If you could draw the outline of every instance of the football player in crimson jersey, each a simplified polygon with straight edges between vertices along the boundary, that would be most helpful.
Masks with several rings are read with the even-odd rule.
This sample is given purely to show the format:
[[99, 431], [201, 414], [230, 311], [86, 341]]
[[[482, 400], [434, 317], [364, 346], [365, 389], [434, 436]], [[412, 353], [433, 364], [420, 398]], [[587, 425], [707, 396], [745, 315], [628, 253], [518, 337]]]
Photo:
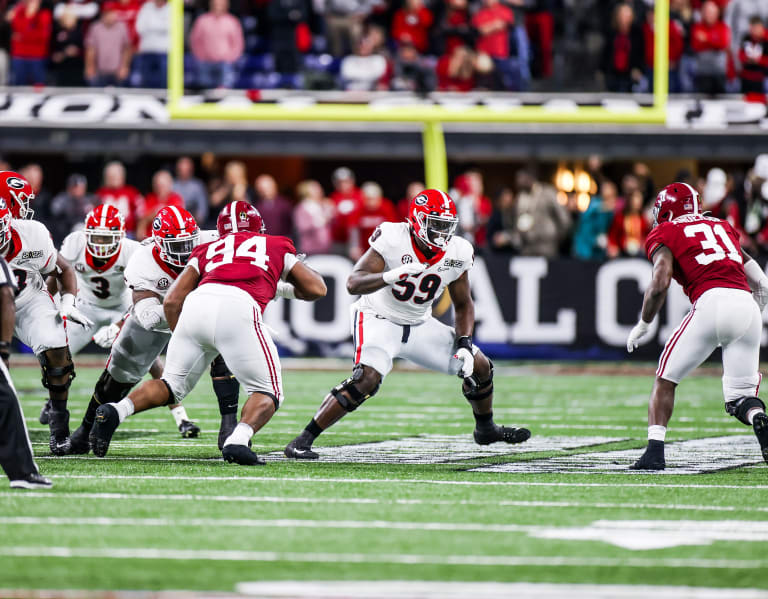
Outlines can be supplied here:
[[279, 291], [284, 297], [312, 300], [325, 296], [326, 288], [322, 278], [298, 260], [293, 244], [289, 238], [264, 234], [263, 220], [257, 210], [245, 202], [237, 201], [225, 207], [218, 219], [219, 240], [198, 247], [193, 251], [186, 268], [173, 285], [164, 302], [165, 319], [173, 332], [168, 348], [166, 367], [162, 380], [147, 382], [115, 405], [102, 405], [97, 411], [93, 434], [95, 455], [106, 455], [112, 435], [121, 422], [131, 414], [182, 400], [194, 387], [209, 361], [220, 352], [240, 382], [246, 387], [249, 397], [242, 410], [240, 422], [224, 443], [222, 453], [226, 461], [246, 465], [265, 464], [248, 446], [252, 436], [268, 422], [283, 401], [280, 360], [269, 332], [262, 319], [263, 310]]
[[[28, 182], [16, 173], [8, 171], [0, 173], [0, 252], [17, 278], [15, 337], [32, 349], [41, 364], [43, 386], [48, 389], [50, 405], [47, 420], [50, 430], [50, 450], [56, 455], [65, 455], [70, 451], [69, 426], [69, 413], [67, 409], [68, 391], [75, 373], [67, 341], [67, 323], [72, 327], [89, 327], [93, 323], [74, 306], [77, 283], [74, 270], [56, 251], [48, 231], [40, 222], [28, 220], [32, 215], [28, 203], [34, 196]], [[45, 279], [49, 274], [56, 279], [62, 291], [61, 302], [58, 308], [46, 288]]]
[[[459, 376], [463, 381], [463, 393], [471, 405], [475, 421], [474, 440], [482, 446], [496, 442], [521, 443], [531, 437], [528, 429], [499, 426], [493, 421], [493, 367], [491, 362], [472, 342], [474, 315], [468, 273], [473, 264], [474, 252], [470, 243], [454, 235], [458, 222], [456, 205], [447, 193], [430, 188], [412, 199], [407, 222], [381, 224], [370, 237], [370, 248], [357, 263], [347, 282], [348, 292], [362, 297], [353, 307], [352, 330], [355, 352], [352, 376], [331, 390], [306, 428], [284, 449], [287, 457], [301, 459], [318, 459], [318, 454], [311, 450], [313, 442], [322, 431], [359, 406], [378, 391], [384, 377], [391, 371], [394, 357], [403, 357], [431, 370]], [[445, 325], [431, 316], [431, 305], [447, 285], [455, 310], [455, 329]]]
[[[186, 210], [174, 207], [161, 209], [154, 221], [152, 242], [141, 245], [129, 262], [124, 274], [127, 285], [131, 291], [132, 306], [112, 347], [105, 369], [98, 380], [81, 425], [72, 435], [72, 452], [87, 453], [91, 445], [90, 436], [97, 409], [101, 404], [118, 402], [150, 371], [154, 378], [162, 375], [162, 367], [156, 364], [157, 358], [168, 343], [170, 331], [164, 317], [162, 303], [174, 279], [181, 273], [192, 251], [201, 239], [212, 240], [218, 237], [213, 231], [200, 231], [193, 217]], [[211, 365], [211, 375], [222, 415], [220, 437], [235, 428], [239, 385], [221, 358], [217, 357]], [[189, 418], [183, 406], [172, 404], [169, 408], [183, 437], [196, 437], [201, 430]]]
[[628, 337], [627, 348], [630, 353], [647, 338], [651, 323], [662, 307], [672, 278], [682, 286], [692, 304], [691, 310], [668, 339], [660, 359], [649, 404], [648, 446], [644, 454], [630, 468], [640, 470], [660, 470], [665, 468], [664, 447], [666, 427], [672, 415], [676, 385], [689, 373], [707, 359], [718, 346], [722, 348], [723, 374], [722, 380], [726, 411], [748, 426], [752, 426], [759, 442], [764, 459], [768, 462], [768, 420], [763, 402], [757, 397], [761, 376], [758, 371], [762, 324], [761, 312], [768, 302], [768, 278], [758, 264], [740, 249], [737, 233], [728, 222], [702, 214], [698, 193], [687, 183], [672, 183], [659, 192], [654, 207], [654, 228], [646, 240], [646, 252], [653, 265], [653, 277], [644, 297], [641, 318]]

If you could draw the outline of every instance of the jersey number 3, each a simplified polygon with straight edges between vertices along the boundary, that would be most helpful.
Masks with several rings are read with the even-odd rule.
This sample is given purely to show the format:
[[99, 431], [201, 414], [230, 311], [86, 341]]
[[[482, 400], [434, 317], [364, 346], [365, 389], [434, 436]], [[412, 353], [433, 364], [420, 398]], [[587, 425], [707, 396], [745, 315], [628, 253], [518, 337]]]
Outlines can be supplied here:
[[699, 223], [686, 226], [684, 230], [685, 235], [690, 238], [695, 237], [700, 241], [702, 249], [705, 251], [696, 255], [695, 258], [698, 263], [702, 265], [707, 265], [727, 258], [740, 264], [743, 262], [741, 254], [735, 246], [722, 225], [718, 224], [711, 226], [705, 223]]
[[[206, 273], [220, 266], [232, 263], [235, 257], [242, 258], [251, 258], [250, 263], [264, 270], [268, 270], [267, 262], [269, 261], [269, 257], [266, 252], [266, 238], [258, 236], [252, 237], [235, 247], [235, 235], [229, 235], [207, 247], [206, 258], [209, 261], [205, 268]], [[215, 260], [219, 255], [221, 259]]]

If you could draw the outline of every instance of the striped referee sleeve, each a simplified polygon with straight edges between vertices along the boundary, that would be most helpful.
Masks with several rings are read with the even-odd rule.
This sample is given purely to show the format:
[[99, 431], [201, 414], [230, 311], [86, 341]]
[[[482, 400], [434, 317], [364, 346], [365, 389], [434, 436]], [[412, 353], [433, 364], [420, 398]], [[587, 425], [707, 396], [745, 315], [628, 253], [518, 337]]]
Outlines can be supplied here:
[[15, 275], [11, 272], [7, 263], [5, 259], [0, 256], [0, 287], [8, 285], [15, 289], [16, 289], [17, 285]]

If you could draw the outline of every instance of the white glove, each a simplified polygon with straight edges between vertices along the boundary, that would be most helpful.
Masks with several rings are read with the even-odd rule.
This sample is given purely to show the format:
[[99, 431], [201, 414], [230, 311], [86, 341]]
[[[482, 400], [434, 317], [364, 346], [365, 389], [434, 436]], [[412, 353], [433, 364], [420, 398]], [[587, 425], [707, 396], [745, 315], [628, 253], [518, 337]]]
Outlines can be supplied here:
[[60, 309], [60, 315], [63, 320], [74, 322], [86, 328], [92, 327], [94, 323], [79, 311], [75, 306], [75, 296], [70, 293], [66, 293], [61, 296]]
[[296, 299], [295, 290], [294, 286], [290, 283], [282, 281], [278, 281], [276, 291], [276, 295], [288, 299]]
[[762, 312], [766, 305], [768, 305], [768, 278], [755, 260], [748, 260], [744, 266], [745, 273], [752, 292], [753, 297]]
[[421, 274], [427, 267], [426, 265], [418, 262], [411, 262], [385, 272], [382, 274], [383, 281], [388, 285], [392, 285], [403, 278], [408, 276]]
[[646, 336], [651, 323], [647, 323], [641, 319], [632, 329], [627, 339], [627, 351], [631, 353], [640, 345], [640, 341]]
[[148, 297], [138, 301], [134, 306], [133, 313], [137, 321], [145, 330], [149, 331], [164, 332], [168, 326], [163, 309], [162, 304], [158, 298], [154, 297]]
[[113, 344], [120, 331], [120, 326], [115, 323], [101, 327], [93, 336], [93, 341], [102, 348], [110, 348]]
[[470, 377], [474, 371], [474, 357], [471, 351], [463, 347], [457, 350], [453, 357], [462, 362], [459, 372], [459, 376], [462, 378]]

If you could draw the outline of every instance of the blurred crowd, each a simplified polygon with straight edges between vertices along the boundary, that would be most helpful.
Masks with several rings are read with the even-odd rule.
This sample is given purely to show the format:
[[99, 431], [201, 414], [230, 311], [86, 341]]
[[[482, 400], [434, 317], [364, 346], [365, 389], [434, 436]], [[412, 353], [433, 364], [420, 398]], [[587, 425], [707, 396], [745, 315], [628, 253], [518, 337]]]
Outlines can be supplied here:
[[[173, 165], [155, 172], [147, 189], [139, 189], [127, 183], [125, 166], [115, 160], [104, 165], [102, 181], [90, 183], [83, 174], [70, 174], [64, 190], [54, 194], [47, 189], [41, 167], [35, 163], [22, 166], [18, 171], [29, 180], [37, 196], [32, 203], [36, 218], [47, 225], [58, 247], [68, 233], [82, 227], [87, 212], [100, 202], [116, 205], [125, 216], [128, 236], [141, 240], [150, 235], [153, 216], [164, 206], [183, 206], [191, 212], [203, 228], [215, 228], [215, 218], [224, 206], [235, 199], [250, 202], [260, 210], [270, 234], [292, 236], [298, 249], [307, 254], [343, 254], [356, 261], [368, 248], [368, 238], [379, 224], [407, 219], [409, 203], [425, 186], [422, 181], [411, 181], [396, 198], [386, 198], [381, 185], [374, 181], [359, 182], [349, 167], [338, 167], [328, 181], [304, 180], [288, 190], [269, 173], [249, 173], [245, 164], [234, 159], [220, 166], [213, 155], [205, 155], [198, 163], [183, 155]], [[608, 168], [594, 155], [571, 171], [561, 166], [554, 177], [538, 178], [534, 169], [520, 169], [489, 195], [481, 169], [468, 168], [455, 177], [449, 190], [457, 205], [459, 216], [458, 234], [472, 242], [478, 252], [528, 256], [563, 257], [600, 261], [612, 258], [644, 256], [644, 241], [652, 225], [652, 209], [657, 189], [668, 181], [654, 182], [649, 167], [640, 161], [623, 169]], [[768, 254], [768, 154], [758, 156], [747, 173], [712, 168], [699, 178], [682, 169], [674, 178], [698, 188], [704, 209], [728, 221], [739, 231], [743, 248], [756, 254]], [[9, 170], [13, 166], [0, 159], [0, 170]]]
[[[530, 89], [635, 92], [649, 91], [653, 84], [653, 0], [278, 0], [185, 0], [185, 82], [189, 88], [230, 88], [259, 89], [282, 88], [413, 91], [526, 90]], [[170, 20], [167, 0], [17, 0], [0, 0], [5, 17], [0, 35], [0, 82], [21, 85], [165, 87]], [[764, 93], [768, 68], [768, 0], [670, 0], [670, 91], [715, 94], [727, 92]]]

